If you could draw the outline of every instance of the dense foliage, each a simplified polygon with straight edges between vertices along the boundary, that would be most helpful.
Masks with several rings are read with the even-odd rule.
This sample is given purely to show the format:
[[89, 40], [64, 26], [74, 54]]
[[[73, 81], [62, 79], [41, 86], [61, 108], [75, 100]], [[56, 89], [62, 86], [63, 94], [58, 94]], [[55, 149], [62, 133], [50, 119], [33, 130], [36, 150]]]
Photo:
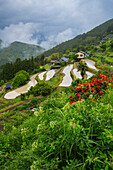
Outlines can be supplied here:
[[[26, 94], [22, 94], [20, 98], [7, 102], [1, 99], [0, 108], [1, 112], [0, 117], [0, 169], [9, 170], [15, 169], [20, 170], [38, 170], [42, 169], [55, 170], [59, 169], [66, 170], [112, 170], [113, 168], [113, 75], [113, 68], [111, 67], [113, 64], [113, 37], [112, 33], [113, 27], [113, 20], [111, 20], [85, 34], [78, 36], [74, 39], [54, 48], [49, 53], [57, 51], [57, 52], [66, 50], [65, 54], [57, 53], [44, 60], [45, 56], [43, 55], [34, 59], [33, 56], [31, 59], [22, 61], [18, 59], [13, 63], [8, 63], [4, 66], [0, 76], [1, 84], [4, 84], [4, 80], [6, 81], [11, 79], [15, 76], [13, 80], [17, 79], [18, 81], [14, 84], [18, 84], [20, 78], [24, 79], [28, 73], [23, 76], [21, 74], [26, 71], [30, 73], [36, 73], [48, 69], [43, 67], [39, 68], [39, 66], [52, 59], [58, 58], [62, 56], [70, 57], [71, 61], [76, 60], [75, 50], [87, 50], [90, 58], [96, 61], [96, 65], [99, 69], [104, 70], [104, 74], [99, 73], [88, 80], [75, 79], [69, 88], [56, 88], [61, 81], [64, 75], [61, 72], [63, 68], [60, 68], [53, 77], [46, 83], [43, 81], [38, 81], [37, 85], [31, 88]], [[79, 46], [80, 44], [84, 45], [86, 42], [90, 44], [87, 46]], [[98, 44], [98, 46], [90, 45], [92, 44]], [[16, 109], [11, 110], [11, 106], [15, 108]], [[53, 92], [55, 88], [57, 92]], [[73, 48], [71, 50], [67, 48]], [[25, 71], [19, 71], [24, 69]]]
[[23, 85], [26, 84], [29, 79], [29, 73], [23, 70], [22, 70], [18, 72], [17, 72], [14, 78], [13, 79], [13, 87], [15, 87], [15, 88]]
[[3, 81], [10, 80], [15, 76], [15, 75], [18, 71], [23, 70], [24, 70], [30, 73], [30, 74], [35, 70], [33, 69], [38, 69], [37, 72], [39, 71], [40, 65], [43, 65], [44, 63], [43, 58], [44, 60], [44, 56], [42, 56], [44, 55], [40, 56], [40, 58], [38, 58], [34, 59], [33, 57], [29, 59], [24, 59], [26, 60], [20, 61], [22, 60], [18, 58], [14, 63], [6, 63], [3, 67], [1, 72], [0, 73], [0, 80], [5, 80]]
[[32, 95], [37, 96], [41, 95], [45, 96], [49, 94], [54, 90], [53, 87], [52, 88], [49, 84], [42, 82], [37, 83], [34, 87], [31, 87], [30, 91], [27, 92], [30, 94], [34, 94]]
[[76, 88], [72, 86], [71, 88], [70, 86], [71, 92], [72, 90], [72, 94], [69, 98], [70, 104], [74, 103], [78, 101], [81, 101], [81, 99], [86, 99], [90, 96], [94, 98], [100, 98], [98, 97], [102, 96], [103, 92], [104, 94], [106, 90], [109, 86], [113, 88], [113, 76], [109, 78], [108, 76], [101, 74], [96, 78], [92, 78], [91, 81], [87, 81], [84, 83], [78, 84]]
[[[47, 99], [39, 106], [37, 108], [33, 113], [31, 110], [31, 116], [21, 124], [16, 124], [9, 130], [6, 122], [6, 127], [0, 136], [0, 142], [1, 150], [0, 154], [1, 160], [1, 168], [10, 170], [15, 169], [22, 169], [20, 170], [29, 169], [33, 170], [38, 169], [61, 169], [65, 170], [70, 169], [82, 169], [87, 170], [106, 169], [113, 170], [113, 130], [112, 126], [113, 122], [113, 89], [108, 88], [105, 94], [100, 98], [95, 99], [87, 98], [87, 100], [83, 100], [72, 104], [67, 103], [68, 101], [68, 96], [70, 92], [70, 89], [66, 89], [54, 94]], [[23, 113], [21, 116], [25, 114], [27, 115], [27, 112], [21, 111]]]

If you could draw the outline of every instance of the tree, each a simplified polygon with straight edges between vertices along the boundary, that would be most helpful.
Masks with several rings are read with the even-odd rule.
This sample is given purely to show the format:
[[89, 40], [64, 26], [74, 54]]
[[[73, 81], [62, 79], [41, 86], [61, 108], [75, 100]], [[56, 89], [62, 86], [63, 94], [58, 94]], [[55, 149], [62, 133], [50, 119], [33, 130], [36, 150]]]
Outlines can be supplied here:
[[101, 47], [103, 52], [106, 50], [106, 44], [103, 44], [99, 47]]
[[27, 71], [22, 70], [18, 72], [17, 72], [13, 80], [13, 85], [14, 87], [18, 87], [22, 85], [26, 84], [29, 79], [29, 73], [25, 72]]
[[87, 64], [86, 64], [83, 60], [79, 62], [78, 67], [78, 71], [82, 72], [81, 73], [82, 79], [84, 79], [84, 77], [88, 68]]

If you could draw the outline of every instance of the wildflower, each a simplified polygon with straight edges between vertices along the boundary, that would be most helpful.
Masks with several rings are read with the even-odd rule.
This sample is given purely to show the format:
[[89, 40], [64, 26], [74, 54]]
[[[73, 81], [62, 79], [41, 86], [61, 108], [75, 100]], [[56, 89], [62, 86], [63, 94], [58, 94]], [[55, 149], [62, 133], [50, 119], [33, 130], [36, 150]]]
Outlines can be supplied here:
[[93, 86], [93, 82], [91, 82], [90, 81], [89, 86]]
[[82, 87], [78, 87], [76, 89], [78, 90]]
[[97, 81], [95, 81], [94, 84], [97, 84]]
[[100, 94], [103, 94], [103, 91], [101, 91]]
[[84, 92], [83, 88], [82, 90], [81, 88], [81, 92]]
[[78, 93], [75, 95], [79, 97], [79, 93]]
[[85, 94], [85, 97], [88, 93], [87, 91]]
[[92, 87], [91, 90], [92, 91], [95, 89]]
[[104, 75], [105, 79], [106, 78], [109, 76]]
[[97, 93], [96, 89], [94, 92], [95, 93]]
[[101, 87], [99, 85], [95, 88], [100, 89]]
[[88, 85], [86, 84], [85, 82], [84, 86]]
[[98, 82], [101, 83], [101, 79], [99, 79]]
[[71, 104], [74, 102], [69, 102], [71, 106]]

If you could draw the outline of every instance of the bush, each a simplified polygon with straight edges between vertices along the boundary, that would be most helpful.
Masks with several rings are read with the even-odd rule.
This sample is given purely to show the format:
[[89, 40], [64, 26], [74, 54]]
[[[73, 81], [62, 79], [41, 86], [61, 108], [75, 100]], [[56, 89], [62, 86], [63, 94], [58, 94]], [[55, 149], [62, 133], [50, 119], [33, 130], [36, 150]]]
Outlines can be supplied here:
[[44, 68], [40, 68], [38, 69], [34, 69], [32, 72], [32, 74], [39, 73], [47, 70]]
[[73, 83], [72, 81], [72, 86], [78, 86], [76, 85], [80, 84], [84, 82], [85, 81], [79, 78], [77, 78]]
[[4, 85], [4, 80], [1, 80], [0, 85], [0, 86]]
[[22, 70], [18, 72], [17, 72], [13, 80], [13, 87], [18, 87], [22, 85], [26, 84], [29, 79], [29, 73], [25, 72], [27, 71]]
[[49, 94], [53, 91], [53, 88], [49, 85], [46, 83], [40, 82], [42, 83], [37, 83], [31, 90], [30, 88], [31, 94], [34, 94], [32, 95], [37, 96], [41, 95], [45, 96]]
[[20, 96], [21, 100], [25, 100], [25, 94], [21, 94]]

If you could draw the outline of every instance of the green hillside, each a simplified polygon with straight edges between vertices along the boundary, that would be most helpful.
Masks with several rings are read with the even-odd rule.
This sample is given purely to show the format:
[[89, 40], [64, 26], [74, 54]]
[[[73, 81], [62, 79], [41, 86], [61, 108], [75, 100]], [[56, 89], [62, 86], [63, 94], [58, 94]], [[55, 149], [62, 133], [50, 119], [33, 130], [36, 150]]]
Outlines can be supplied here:
[[[38, 58], [33, 58], [22, 60], [18, 59], [13, 63], [8, 63], [3, 66], [0, 79], [0, 121], [0, 170], [48, 170], [113, 170], [113, 33], [112, 35], [113, 27], [113, 20], [110, 20], [86, 34], [80, 35], [74, 39], [61, 44], [48, 52], [53, 53], [53, 55], [46, 58], [43, 54]], [[11, 91], [5, 89], [5, 85], [15, 80], [13, 78], [16, 72], [21, 70], [25, 70], [31, 74], [37, 73], [36, 80], [37, 80], [37, 84], [29, 89], [30, 90], [14, 99], [5, 99], [4, 95]], [[95, 75], [86, 80], [86, 76], [84, 79], [76, 79], [76, 74], [74, 77], [73, 69], [78, 67], [79, 63], [76, 59], [75, 49], [79, 51], [80, 49], [83, 50], [89, 54], [85, 60], [89, 59], [95, 61], [95, 66], [100, 70], [95, 70], [91, 67], [86, 69]], [[54, 76], [50, 80], [46, 81], [47, 71], [54, 66], [49, 64], [51, 60], [64, 56], [68, 57], [69, 61], [67, 65], [73, 64], [73, 67], [70, 73], [73, 81], [69, 87], [64, 87], [58, 86], [62, 81], [65, 74], [62, 72], [66, 65], [66, 63], [62, 63], [61, 67], [56, 69]], [[46, 70], [44, 80], [40, 80], [38, 74]], [[55, 50], [57, 47], [60, 47], [55, 55]], [[63, 54], [59, 54], [60, 50], [62, 50]], [[48, 58], [48, 64], [44, 62]], [[86, 46], [81, 43], [86, 42]], [[15, 90], [13, 86], [10, 90]], [[76, 48], [74, 45], [76, 39]], [[20, 81], [20, 77], [16, 80]]]
[[[1, 169], [12, 170], [12, 169], [23, 170], [27, 169], [30, 170], [42, 170], [46, 169], [51, 170], [71, 170], [69, 169], [76, 170], [94, 170], [99, 169], [113, 170], [113, 101], [113, 77], [101, 74], [92, 79], [87, 82], [82, 82], [82, 84], [75, 86], [71, 86], [71, 88], [65, 88], [46, 97], [36, 96], [35, 97], [26, 95], [26, 100], [22, 102], [20, 98], [14, 100], [8, 101], [0, 100], [1, 104], [0, 109], [1, 109], [0, 122], [0, 165]], [[12, 110], [10, 108], [8, 112], [4, 111], [10, 107], [16, 108]], [[31, 109], [36, 106], [35, 110]]]
[[48, 56], [52, 54], [53, 53], [59, 52], [63, 52], [67, 49], [70, 49], [77, 48], [82, 45], [82, 46], [93, 45], [98, 45], [103, 38], [112, 33], [113, 35], [113, 19], [110, 20], [100, 25], [88, 32], [83, 34], [78, 35], [78, 36], [71, 40], [64, 42], [59, 45], [58, 45], [55, 47], [45, 52], [44, 51], [44, 55]]
[[8, 47], [1, 50], [0, 53], [0, 65], [2, 65], [8, 62], [12, 62], [16, 61], [17, 58], [20, 58], [22, 60], [26, 58], [28, 59], [32, 56], [35, 57], [42, 53], [43, 51], [44, 53], [44, 48], [43, 48], [39, 46], [27, 44], [19, 42], [15, 42], [13, 43], [9, 46]]

